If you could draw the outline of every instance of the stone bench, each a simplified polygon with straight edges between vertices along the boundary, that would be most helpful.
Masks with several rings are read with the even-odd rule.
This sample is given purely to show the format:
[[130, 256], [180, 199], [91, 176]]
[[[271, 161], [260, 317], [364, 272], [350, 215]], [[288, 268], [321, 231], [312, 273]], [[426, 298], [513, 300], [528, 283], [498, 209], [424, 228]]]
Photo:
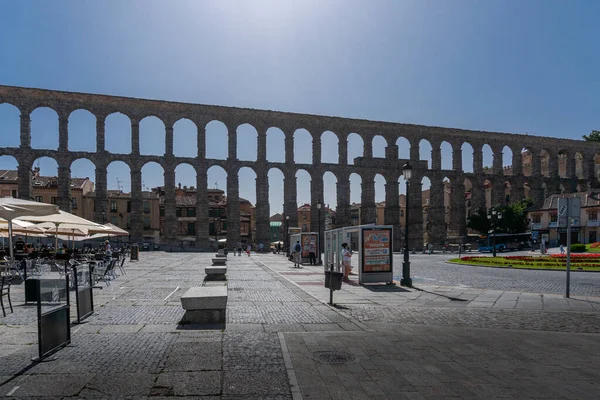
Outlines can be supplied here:
[[199, 324], [206, 323], [226, 323], [227, 285], [214, 286], [192, 287], [181, 297], [182, 308], [186, 311], [181, 321], [183, 323]]
[[225, 280], [225, 276], [227, 272], [227, 267], [225, 266], [206, 266], [205, 269], [206, 279], [209, 280]]
[[225, 258], [226, 260], [227, 256], [226, 255], [218, 253], [217, 254], [216, 252], [215, 257], [220, 258]]
[[226, 264], [227, 259], [222, 257], [217, 257], [219, 258], [212, 258], [212, 262], [214, 266], [225, 266]]

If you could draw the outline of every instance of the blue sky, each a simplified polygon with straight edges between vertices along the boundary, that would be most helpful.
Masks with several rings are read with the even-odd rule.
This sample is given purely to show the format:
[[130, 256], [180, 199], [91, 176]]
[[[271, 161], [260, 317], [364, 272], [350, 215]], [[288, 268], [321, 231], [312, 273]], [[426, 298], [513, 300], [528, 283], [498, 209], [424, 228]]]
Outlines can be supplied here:
[[[600, 5], [598, 1], [458, 1], [357, 1], [353, 0], [251, 1], [6, 1], [0, 0], [0, 84], [308, 113], [580, 139], [581, 135], [600, 128], [600, 52], [597, 27]], [[36, 147], [56, 148], [54, 115], [41, 109], [32, 118], [32, 141]], [[84, 114], [72, 116], [70, 147], [93, 150], [93, 120]], [[127, 121], [117, 115], [107, 122], [107, 148], [124, 152], [129, 148]], [[142, 152], [159, 153], [164, 152], [161, 122], [149, 120], [142, 124]], [[9, 106], [0, 106], [0, 146], [19, 144], [10, 133], [18, 129]], [[176, 128], [176, 153], [194, 151], [194, 126], [183, 124]], [[255, 158], [255, 133], [247, 126], [239, 130], [240, 158]], [[116, 189], [118, 177], [128, 191], [129, 171], [116, 163], [109, 168], [109, 186]], [[271, 183], [271, 211], [281, 211], [282, 195], [281, 178], [274, 172]], [[146, 188], [162, 184], [162, 169], [148, 164], [143, 171]], [[254, 201], [254, 174], [242, 170], [240, 195]], [[195, 186], [195, 176], [189, 167], [177, 170], [177, 182]], [[93, 176], [93, 166], [80, 160], [73, 167], [73, 176]], [[310, 200], [307, 176], [299, 176], [299, 204]], [[208, 148], [218, 152], [220, 130], [218, 124], [209, 130]], [[335, 206], [335, 185], [331, 176], [326, 177], [325, 201]], [[210, 170], [209, 187], [225, 188], [224, 173]], [[310, 156], [310, 143], [299, 135], [297, 156]], [[268, 139], [270, 156], [283, 154], [282, 141]], [[352, 179], [352, 201], [360, 202], [360, 180]], [[41, 160], [42, 173], [53, 174], [53, 161]], [[376, 180], [377, 200], [384, 200], [383, 179]], [[359, 156], [361, 143], [350, 140], [350, 153]], [[11, 161], [0, 157], [0, 168], [10, 166]], [[491, 156], [485, 153], [484, 164], [491, 164]], [[381, 153], [383, 146], [374, 145], [375, 151]]]

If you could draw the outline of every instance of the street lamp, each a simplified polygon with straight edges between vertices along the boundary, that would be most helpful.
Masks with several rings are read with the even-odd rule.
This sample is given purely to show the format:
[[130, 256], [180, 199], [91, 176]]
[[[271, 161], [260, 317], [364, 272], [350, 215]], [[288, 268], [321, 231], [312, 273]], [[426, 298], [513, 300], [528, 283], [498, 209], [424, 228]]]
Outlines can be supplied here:
[[490, 222], [492, 226], [493, 232], [493, 257], [496, 257], [496, 229], [499, 222], [502, 218], [502, 213], [496, 209], [492, 209], [491, 212], [492, 213], [488, 212], [487, 217]]
[[290, 251], [289, 234], [289, 216], [288, 214], [285, 218], [286, 223], [284, 226], [284, 231], [285, 229], [284, 236], [284, 244], [286, 247], [286, 257], [289, 258], [290, 254], [289, 249]]
[[412, 165], [411, 167], [408, 160], [402, 170], [403, 176], [406, 182], [405, 222], [404, 252], [404, 258], [402, 270], [402, 274], [401, 285], [411, 287], [412, 285], [412, 280], [410, 277], [409, 247], [408, 241], [409, 235], [409, 190], [410, 180], [412, 176]]
[[102, 219], [104, 225], [106, 222], [106, 212], [103, 208], [102, 213]]
[[322, 203], [318, 202], [316, 206], [317, 206], [318, 212], [318, 240], [317, 244], [318, 254], [319, 255], [318, 260], [318, 262], [319, 266], [322, 262], [321, 255], [320, 242], [321, 244], [321, 213]]

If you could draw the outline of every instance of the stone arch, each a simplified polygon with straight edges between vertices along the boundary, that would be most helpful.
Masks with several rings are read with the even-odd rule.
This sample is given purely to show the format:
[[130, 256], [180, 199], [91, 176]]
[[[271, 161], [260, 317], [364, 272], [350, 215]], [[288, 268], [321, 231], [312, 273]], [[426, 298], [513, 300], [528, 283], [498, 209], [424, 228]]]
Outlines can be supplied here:
[[509, 204], [514, 201], [517, 200], [521, 200], [519, 199], [512, 199], [511, 195], [512, 191], [512, 185], [510, 181], [511, 180], [505, 180], [503, 185], [504, 191], [503, 196], [503, 200], [504, 204]]
[[257, 161], [258, 141], [258, 133], [255, 127], [248, 123], [245, 123], [238, 126], [236, 130], [237, 140], [237, 159], [244, 161]]
[[351, 225], [358, 225], [360, 222], [359, 215], [362, 196], [362, 178], [359, 173], [353, 172], [349, 177], [350, 196], [351, 210], [350, 209], [351, 217]]
[[[550, 177], [550, 152], [545, 149], [541, 149], [540, 153], [539, 153], [541, 168], [541, 175], [544, 177]], [[534, 154], [535, 158], [536, 154]]]
[[0, 125], [1, 129], [0, 140], [0, 147], [20, 147], [20, 112], [17, 107], [9, 103], [0, 103]]
[[58, 174], [58, 163], [56, 159], [52, 157], [48, 156], [44, 156], [36, 158], [32, 164], [32, 168], [34, 172], [34, 177], [36, 174], [36, 171], [39, 176], [49, 177], [53, 177], [57, 178]]
[[166, 135], [165, 124], [160, 118], [153, 116], [147, 116], [140, 121], [139, 126], [139, 147], [141, 155], [165, 155]]
[[572, 155], [569, 151], [565, 149], [562, 149], [557, 152], [558, 166], [558, 176], [561, 178], [568, 178], [568, 164], [571, 160]]
[[300, 128], [295, 131], [293, 135], [294, 141], [294, 162], [298, 164], [313, 164], [313, 156], [312, 158], [313, 150], [312, 143], [313, 139], [311, 134], [304, 128]]
[[94, 180], [96, 167], [94, 161], [89, 158], [85, 157], [81, 157], [72, 161], [70, 166], [71, 172], [71, 178], [89, 178], [90, 180]]
[[364, 157], [364, 142], [363, 137], [356, 133], [350, 133], [347, 138], [348, 156], [348, 165], [354, 165], [354, 159], [358, 157]]
[[513, 152], [510, 146], [506, 145], [502, 148], [502, 155], [503, 167], [504, 175], [515, 175], [513, 162], [514, 156]]
[[18, 197], [18, 162], [16, 158], [10, 155], [4, 155], [0, 154], [0, 179], [3, 184], [4, 185], [0, 185], [0, 197]]
[[426, 160], [428, 164], [428, 169], [432, 169], [432, 161], [431, 157], [432, 149], [431, 143], [426, 139], [421, 139], [419, 143], [419, 156], [420, 160]]
[[600, 153], [595, 153], [593, 157], [594, 161], [594, 175], [599, 183], [600, 181]]
[[238, 170], [239, 186], [239, 197], [248, 200], [252, 205], [256, 204], [256, 183], [257, 175], [254, 169], [248, 166], [244, 166]]
[[142, 165], [141, 169], [142, 187], [142, 192], [150, 192], [154, 188], [160, 187], [164, 187], [164, 170], [163, 166], [159, 163], [155, 161], [149, 161]]
[[[107, 189], [110, 191], [119, 191], [125, 193], [131, 193], [131, 169], [129, 165], [125, 161], [119, 160], [114, 160], [108, 164], [106, 168], [107, 176]], [[110, 198], [110, 192], [109, 195]]]
[[[376, 204], [378, 203], [385, 202], [386, 198], [386, 188], [387, 180], [382, 174], [378, 173], [374, 177], [374, 182], [375, 200]], [[379, 211], [379, 207], [378, 205], [377, 213], [378, 221], [383, 223], [383, 207], [381, 211]], [[379, 221], [380, 214], [381, 212], [381, 220]]]
[[198, 129], [196, 124], [188, 118], [181, 118], [174, 123], [173, 128], [173, 155], [177, 157], [198, 157]]
[[[227, 170], [219, 165], [213, 165], [206, 171], [207, 179], [207, 187], [209, 190], [219, 190], [226, 194], [227, 194]], [[210, 203], [210, 197], [209, 199], [209, 205]]]
[[107, 116], [104, 122], [105, 128], [105, 147], [106, 151], [116, 154], [127, 154], [131, 153], [132, 138], [131, 119], [126, 115], [118, 111]]
[[486, 209], [497, 206], [497, 204], [493, 204], [494, 195], [494, 191], [493, 182], [489, 179], [485, 179], [483, 182], [484, 187], [485, 199]]
[[211, 156], [206, 158], [225, 160], [228, 158], [228, 128], [223, 122], [216, 120], [211, 120], [205, 127], [205, 144], [206, 154]]
[[492, 174], [493, 172], [493, 162], [494, 154], [492, 149], [490, 145], [488, 144], [484, 144], [481, 149], [482, 155], [482, 164], [483, 172], [486, 174]]
[[585, 179], [584, 174], [584, 165], [585, 159], [584, 155], [581, 151], [577, 151], [574, 156], [575, 158], [575, 172], [574, 170], [575, 176], [579, 179]]
[[59, 143], [59, 120], [56, 111], [48, 107], [38, 107], [31, 114], [31, 147], [35, 149], [58, 149]]
[[444, 176], [442, 179], [442, 183], [444, 192], [444, 225], [445, 223], [444, 231], [448, 232], [449, 228], [451, 212], [452, 208], [452, 195], [453, 189], [452, 185], [453, 183], [452, 179], [448, 176]]
[[337, 185], [338, 181], [337, 177], [332, 171], [327, 171], [322, 175], [324, 192], [323, 195], [324, 206], [328, 207], [333, 210], [336, 209], [337, 201]]
[[[311, 194], [311, 184], [312, 178], [309, 172], [304, 169], [298, 169], [295, 175], [296, 179], [297, 191], [297, 202], [299, 207], [303, 204], [311, 204], [312, 199]], [[300, 227], [301, 225], [301, 221], [299, 221]]]
[[328, 163], [339, 164], [339, 141], [338, 137], [334, 132], [330, 131], [326, 131], [322, 133], [320, 140], [321, 140], [321, 163]]
[[522, 172], [524, 176], [532, 176], [533, 170], [533, 154], [532, 150], [528, 147], [523, 147], [520, 153], [522, 165]]
[[440, 146], [441, 162], [441, 170], [453, 170], [453, 148], [450, 143], [446, 141], [442, 141]]
[[474, 173], [474, 150], [471, 144], [467, 142], [464, 142], [461, 147], [462, 159], [462, 171], [465, 173]]
[[193, 165], [186, 163], [179, 163], [175, 168], [175, 180], [177, 187], [186, 188], [195, 188], [197, 180], [197, 172]]
[[87, 110], [83, 109], [77, 109], [70, 113], [68, 119], [68, 149], [71, 151], [79, 151], [96, 152], [96, 116]]
[[285, 218], [285, 215], [283, 215], [284, 209], [284, 182], [285, 176], [282, 170], [278, 168], [274, 167], [269, 169], [267, 176], [268, 176], [269, 190], [269, 202], [270, 210], [271, 214], [280, 213], [282, 214], [283, 218]]
[[402, 136], [398, 137], [395, 143], [398, 147], [398, 158], [401, 159], [406, 160], [410, 160], [410, 156], [411, 144], [409, 140], [405, 137]]
[[285, 163], [285, 136], [284, 132], [280, 129], [276, 127], [269, 127], [266, 132], [266, 149], [267, 153], [266, 157], [268, 162], [278, 162]]
[[469, 178], [465, 178], [463, 182], [465, 189], [465, 204], [466, 214], [467, 218], [476, 213], [476, 211], [477, 205], [473, 203], [473, 197], [472, 199], [473, 189], [473, 185], [470, 179]]
[[375, 158], [385, 158], [385, 150], [387, 146], [387, 141], [383, 136], [379, 135], [375, 135], [372, 140], [372, 157]]

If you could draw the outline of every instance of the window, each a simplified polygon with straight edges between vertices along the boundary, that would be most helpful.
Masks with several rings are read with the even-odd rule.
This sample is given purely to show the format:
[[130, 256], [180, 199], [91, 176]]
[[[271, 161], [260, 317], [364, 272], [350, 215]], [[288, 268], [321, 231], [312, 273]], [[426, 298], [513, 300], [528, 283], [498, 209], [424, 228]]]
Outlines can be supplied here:
[[144, 230], [148, 230], [151, 229], [151, 225], [150, 218], [148, 217], [144, 217], [143, 220], [143, 228]]
[[303, 224], [302, 226], [302, 230], [303, 232], [307, 232], [307, 224]]
[[404, 210], [400, 210], [400, 217], [403, 217], [404, 215]]
[[187, 234], [191, 236], [194, 236], [196, 234], [195, 227], [195, 223], [192, 222], [187, 224]]
[[305, 214], [303, 214], [303, 220], [306, 221], [307, 219], [307, 215]]
[[598, 219], [597, 216], [597, 211], [590, 211], [588, 214], [588, 220], [590, 220], [594, 221]]
[[35, 196], [35, 201], [38, 202], [43, 202], [43, 196]]
[[131, 217], [130, 214], [127, 218], [127, 224], [126, 228], [129, 229], [131, 228]]
[[127, 201], [127, 212], [130, 213], [131, 211], [131, 201]]
[[557, 222], [557, 215], [556, 213], [552, 213], [551, 215], [550, 213], [550, 222]]
[[215, 228], [215, 224], [214, 222], [210, 222], [209, 225], [209, 235], [215, 235], [216, 233]]
[[541, 223], [541, 215], [539, 214], [534, 214], [532, 217], [532, 222], [535, 223]]
[[111, 216], [110, 221], [111, 219], [111, 224], [115, 225], [116, 227], [118, 224], [118, 217], [116, 216]]
[[181, 208], [176, 208], [176, 217], [181, 217]]
[[71, 200], [71, 205], [72, 209], [77, 209], [77, 199], [73, 197]]
[[164, 211], [164, 207], [160, 207], [159, 211], [159, 215], [162, 217], [164, 217], [165, 213]]
[[11, 192], [11, 196], [14, 198], [17, 198], [18, 197], [17, 192], [17, 190], [12, 190]]
[[51, 197], [51, 204], [52, 204], [56, 205], [57, 203], [57, 197]]
[[150, 213], [150, 205], [148, 201], [143, 201], [143, 213], [147, 213], [146, 214]]
[[111, 212], [116, 212], [118, 211], [117, 202], [114, 200], [112, 200], [111, 203], [111, 209], [110, 207]]
[[190, 217], [195, 217], [196, 215], [196, 209], [194, 208], [189, 208], [187, 211], [187, 216]]

